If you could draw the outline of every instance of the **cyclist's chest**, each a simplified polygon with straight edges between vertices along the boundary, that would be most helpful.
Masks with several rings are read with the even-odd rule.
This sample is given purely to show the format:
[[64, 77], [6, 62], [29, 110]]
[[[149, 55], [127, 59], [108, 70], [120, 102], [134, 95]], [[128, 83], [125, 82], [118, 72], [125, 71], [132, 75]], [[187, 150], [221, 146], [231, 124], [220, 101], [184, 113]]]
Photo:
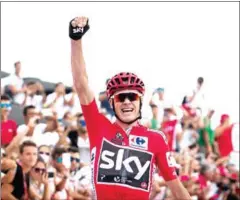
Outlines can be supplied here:
[[105, 128], [99, 131], [98, 136], [100, 137], [94, 141], [95, 145], [93, 146], [98, 146], [98, 147], [102, 146], [104, 141], [107, 141], [114, 144], [114, 145], [121, 146], [124, 148], [129, 147], [137, 150], [150, 152], [154, 154], [154, 148], [150, 144], [154, 142], [152, 138], [148, 135], [144, 128], [140, 127], [134, 127], [126, 130], [120, 129], [122, 128], [115, 126], [111, 126], [113, 127]]
[[96, 177], [97, 183], [111, 185], [111, 184], [125, 186], [144, 191], [149, 192], [150, 187], [152, 167], [154, 160], [154, 154], [149, 147], [149, 138], [139, 129], [135, 129], [124, 131], [120, 129], [108, 130], [108, 134], [104, 134], [101, 140], [96, 143], [96, 147], [97, 155], [95, 161]]

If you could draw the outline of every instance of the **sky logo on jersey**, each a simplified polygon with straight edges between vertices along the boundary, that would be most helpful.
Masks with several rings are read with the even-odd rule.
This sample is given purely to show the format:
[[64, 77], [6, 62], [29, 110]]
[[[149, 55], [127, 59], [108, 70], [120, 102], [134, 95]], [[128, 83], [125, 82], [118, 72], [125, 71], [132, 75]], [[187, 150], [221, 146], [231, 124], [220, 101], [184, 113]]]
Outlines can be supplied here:
[[104, 139], [102, 145], [100, 152], [100, 157], [98, 162], [97, 183], [99, 184], [114, 185], [118, 185], [134, 189], [138, 189], [144, 191], [150, 191], [150, 187], [152, 178], [151, 169], [151, 165], [153, 154], [149, 152], [138, 149], [136, 149], [126, 146], [117, 145], [109, 141]]
[[146, 137], [144, 137], [131, 135], [129, 137], [129, 144], [130, 146], [140, 148], [146, 150], [148, 149], [148, 138]]

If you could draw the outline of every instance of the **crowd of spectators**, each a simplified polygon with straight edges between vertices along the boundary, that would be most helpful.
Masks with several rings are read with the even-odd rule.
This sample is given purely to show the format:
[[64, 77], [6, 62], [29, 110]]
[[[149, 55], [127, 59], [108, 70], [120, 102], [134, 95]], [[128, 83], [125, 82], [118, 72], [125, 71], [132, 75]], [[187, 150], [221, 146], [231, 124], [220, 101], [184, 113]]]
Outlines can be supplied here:
[[[21, 62], [14, 63], [15, 73], [1, 80], [1, 108], [1, 173], [2, 177], [1, 182], [2, 193], [1, 199], [5, 200], [12, 199], [73, 199], [91, 199], [91, 176], [90, 155], [88, 133], [78, 97], [74, 88], [67, 94], [64, 83], [57, 83], [53, 93], [46, 94], [44, 86], [39, 81], [30, 81], [25, 84], [21, 74]], [[192, 199], [205, 200], [229, 200], [240, 199], [239, 170], [239, 122], [231, 123], [231, 116], [224, 112], [219, 120], [219, 125], [213, 129], [211, 125], [211, 119], [214, 114], [214, 108], [210, 108], [205, 115], [203, 111], [204, 101], [204, 79], [200, 76], [197, 81], [197, 85], [193, 92], [185, 96], [179, 105], [169, 105], [165, 100], [165, 88], [157, 88], [153, 93], [149, 104], [152, 114], [143, 124], [152, 129], [163, 131], [166, 137], [173, 156], [177, 174], [191, 195]], [[160, 173], [156, 170], [152, 192], [151, 199], [159, 200], [171, 198], [171, 193], [165, 185]], [[111, 120], [114, 120], [114, 114], [109, 104], [105, 90], [99, 94], [99, 108], [101, 113]], [[23, 124], [19, 124], [9, 117], [13, 103], [22, 108]]]

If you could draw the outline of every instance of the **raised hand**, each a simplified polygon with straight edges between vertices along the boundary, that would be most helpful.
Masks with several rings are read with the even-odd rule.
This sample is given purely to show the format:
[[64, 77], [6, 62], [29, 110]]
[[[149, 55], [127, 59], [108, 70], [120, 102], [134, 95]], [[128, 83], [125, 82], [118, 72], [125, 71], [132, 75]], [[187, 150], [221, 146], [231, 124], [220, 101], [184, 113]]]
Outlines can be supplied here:
[[69, 37], [74, 40], [80, 40], [82, 37], [89, 29], [90, 28], [88, 22], [89, 21], [87, 17], [77, 17], [72, 20], [71, 21], [69, 25]]

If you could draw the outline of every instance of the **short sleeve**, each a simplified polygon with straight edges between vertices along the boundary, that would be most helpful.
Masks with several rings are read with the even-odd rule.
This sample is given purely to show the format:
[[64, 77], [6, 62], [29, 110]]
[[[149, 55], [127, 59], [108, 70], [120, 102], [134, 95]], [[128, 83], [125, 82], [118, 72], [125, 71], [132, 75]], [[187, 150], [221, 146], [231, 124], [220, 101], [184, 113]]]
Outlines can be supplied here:
[[156, 159], [156, 164], [159, 170], [159, 172], [163, 177], [165, 181], [168, 181], [176, 179], [177, 177], [175, 169], [175, 164], [176, 164], [175, 160], [172, 155], [172, 152], [170, 151], [168, 146], [166, 142], [163, 137], [159, 134], [156, 139], [158, 150], [157, 148]]

